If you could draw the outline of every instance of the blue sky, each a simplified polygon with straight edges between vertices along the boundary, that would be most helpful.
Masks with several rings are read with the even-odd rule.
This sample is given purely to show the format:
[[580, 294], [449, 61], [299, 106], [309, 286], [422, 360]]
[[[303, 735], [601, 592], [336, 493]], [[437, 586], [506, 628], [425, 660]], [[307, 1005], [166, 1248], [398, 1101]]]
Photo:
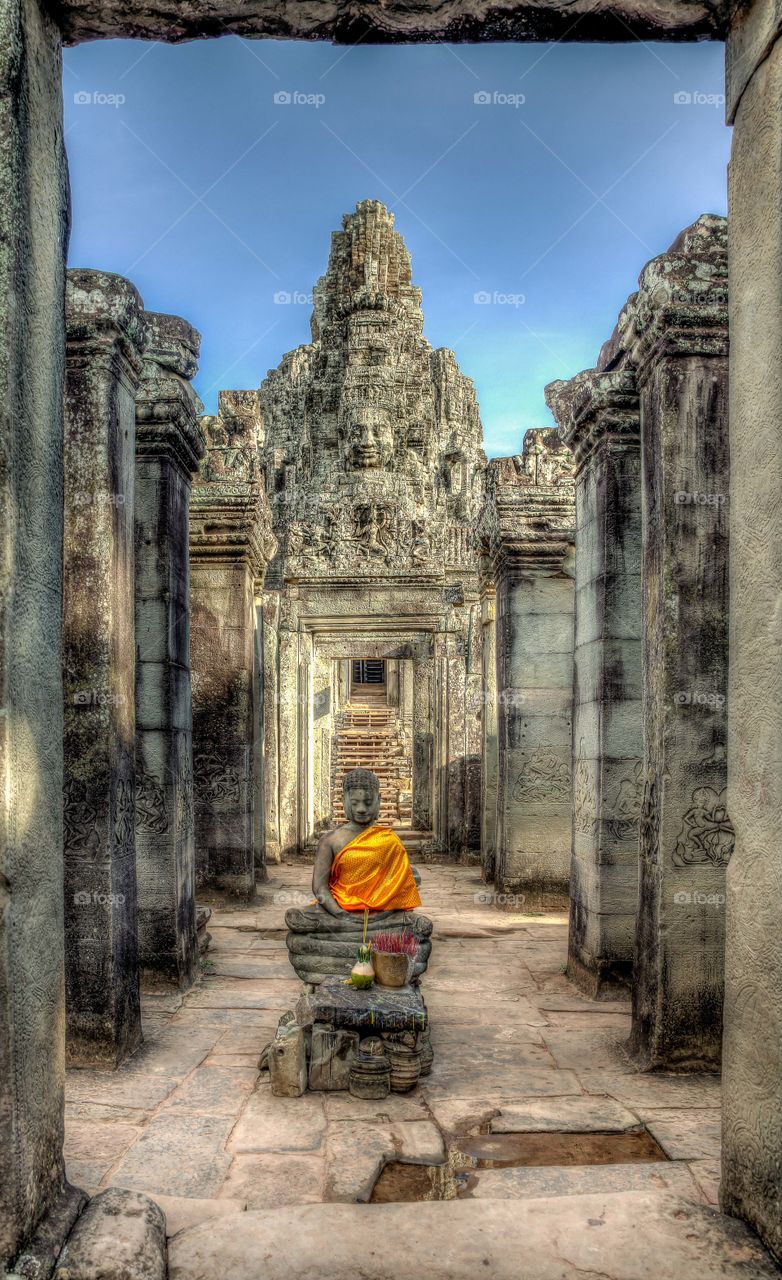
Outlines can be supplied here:
[[730, 130], [724, 126], [722, 45], [480, 45], [342, 48], [318, 43], [226, 39], [173, 46], [125, 41], [97, 42], [65, 51], [66, 139], [74, 194], [70, 264], [117, 272], [133, 280], [149, 309], [182, 314], [203, 333], [202, 360], [196, 388], [210, 411], [220, 388], [255, 387], [288, 350], [309, 339], [309, 292], [326, 265], [331, 233], [359, 199], [376, 198], [390, 206], [412, 255], [414, 280], [423, 290], [425, 333], [434, 346], [453, 347], [464, 372], [476, 381], [489, 455], [517, 452], [525, 429], [552, 421], [543, 401], [544, 384], [591, 366], [642, 266], [702, 212], [725, 213]]

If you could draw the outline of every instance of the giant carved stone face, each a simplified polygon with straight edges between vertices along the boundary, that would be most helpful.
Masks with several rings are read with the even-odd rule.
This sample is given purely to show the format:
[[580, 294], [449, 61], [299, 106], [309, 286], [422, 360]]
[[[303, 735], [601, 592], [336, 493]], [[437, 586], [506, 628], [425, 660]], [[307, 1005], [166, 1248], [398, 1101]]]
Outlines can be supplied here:
[[393, 453], [394, 443], [393, 430], [385, 415], [373, 409], [358, 409], [353, 412], [340, 429], [339, 434], [343, 461], [348, 468], [357, 470], [372, 469], [383, 469], [389, 465]]

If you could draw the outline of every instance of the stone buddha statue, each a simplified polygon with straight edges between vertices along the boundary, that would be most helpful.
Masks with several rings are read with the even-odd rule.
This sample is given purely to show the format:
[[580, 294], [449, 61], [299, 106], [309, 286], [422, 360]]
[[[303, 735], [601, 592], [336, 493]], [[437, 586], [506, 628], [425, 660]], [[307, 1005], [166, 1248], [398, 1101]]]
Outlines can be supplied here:
[[362, 940], [366, 910], [368, 938], [380, 931], [398, 927], [412, 932], [419, 944], [413, 967], [413, 981], [425, 971], [431, 949], [432, 921], [413, 912], [421, 903], [419, 892], [420, 874], [412, 868], [404, 845], [392, 829], [379, 821], [380, 781], [370, 770], [354, 769], [344, 777], [343, 798], [347, 821], [319, 838], [313, 872], [313, 891], [316, 901], [311, 907], [288, 909], [285, 917], [289, 932], [286, 939], [292, 966], [303, 981], [316, 984], [333, 975], [348, 975], [355, 960], [357, 944]]
[[369, 770], [355, 768], [344, 777], [343, 802], [347, 822], [322, 836], [318, 844], [313, 875], [313, 889], [317, 902], [330, 914], [338, 917], [341, 912], [407, 910], [421, 905], [418, 887], [420, 879], [411, 867], [406, 849], [391, 828], [378, 822], [381, 798], [379, 778]]

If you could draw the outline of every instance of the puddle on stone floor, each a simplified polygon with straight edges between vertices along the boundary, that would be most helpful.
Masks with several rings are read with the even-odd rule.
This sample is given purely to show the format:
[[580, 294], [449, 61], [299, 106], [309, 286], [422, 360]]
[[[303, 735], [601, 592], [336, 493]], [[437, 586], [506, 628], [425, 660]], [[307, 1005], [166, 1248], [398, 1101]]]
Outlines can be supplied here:
[[446, 1163], [437, 1166], [392, 1162], [385, 1165], [373, 1189], [370, 1203], [388, 1203], [454, 1199], [470, 1193], [474, 1188], [482, 1170], [526, 1167], [607, 1165], [668, 1161], [665, 1152], [647, 1130], [640, 1128], [632, 1132], [614, 1133], [576, 1133], [560, 1132], [496, 1134], [457, 1137], [450, 1146]]

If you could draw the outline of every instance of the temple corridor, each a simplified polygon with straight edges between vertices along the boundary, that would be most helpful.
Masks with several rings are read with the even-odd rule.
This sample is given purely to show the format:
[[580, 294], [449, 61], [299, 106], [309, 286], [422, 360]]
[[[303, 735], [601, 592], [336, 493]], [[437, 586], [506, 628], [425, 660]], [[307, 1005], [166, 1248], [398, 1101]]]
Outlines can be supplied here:
[[[284, 911], [309, 899], [310, 867], [297, 862], [273, 868], [254, 905], [215, 906], [209, 926], [212, 940], [196, 984], [184, 995], [148, 994], [143, 997], [144, 1046], [115, 1072], [70, 1071], [66, 1095], [66, 1160], [69, 1179], [91, 1192], [112, 1185], [145, 1191], [165, 1209], [171, 1246], [171, 1276], [183, 1280], [219, 1275], [224, 1280], [259, 1274], [250, 1235], [262, 1216], [266, 1252], [272, 1252], [278, 1218], [289, 1276], [310, 1257], [320, 1276], [342, 1275], [335, 1245], [334, 1272], [314, 1243], [330, 1230], [348, 1231], [357, 1258], [357, 1233], [384, 1230], [387, 1221], [408, 1240], [416, 1235], [430, 1274], [474, 1275], [474, 1253], [452, 1243], [475, 1221], [471, 1200], [482, 1199], [484, 1245], [494, 1275], [516, 1275], [526, 1204], [541, 1225], [552, 1212], [562, 1224], [587, 1215], [607, 1227], [596, 1245], [582, 1229], [564, 1244], [550, 1228], [528, 1241], [536, 1251], [535, 1278], [548, 1276], [548, 1251], [564, 1250], [556, 1276], [575, 1276], [589, 1255], [602, 1276], [632, 1221], [639, 1251], [652, 1249], [655, 1230], [667, 1236], [659, 1275], [772, 1275], [750, 1233], [737, 1221], [692, 1225], [686, 1206], [715, 1206], [717, 1199], [721, 1086], [714, 1075], [637, 1074], [623, 1048], [630, 1030], [630, 1002], [586, 1000], [565, 976], [567, 917], [555, 913], [526, 915], [508, 902], [496, 907], [476, 868], [421, 866], [423, 908], [435, 921], [431, 964], [423, 982], [436, 1056], [431, 1075], [412, 1093], [364, 1103], [344, 1093], [309, 1093], [299, 1098], [272, 1097], [267, 1074], [258, 1075], [258, 1057], [300, 989], [285, 952]], [[390, 1198], [456, 1196], [457, 1204], [355, 1206], [369, 1201], [384, 1165], [439, 1165], [438, 1176], [415, 1178], [413, 1192], [395, 1192], [406, 1180], [390, 1180]], [[525, 1167], [472, 1168], [471, 1155], [501, 1162], [503, 1142], [538, 1134]], [[644, 1128], [661, 1150], [632, 1161], [633, 1132]], [[600, 1164], [563, 1163], [595, 1145], [589, 1134], [605, 1135]], [[547, 1155], [545, 1133], [567, 1132], [572, 1156]], [[513, 1214], [514, 1232], [493, 1238], [494, 1225]], [[395, 1250], [388, 1246], [381, 1274], [393, 1274]], [[664, 1221], [667, 1194], [676, 1196], [676, 1213]]]

